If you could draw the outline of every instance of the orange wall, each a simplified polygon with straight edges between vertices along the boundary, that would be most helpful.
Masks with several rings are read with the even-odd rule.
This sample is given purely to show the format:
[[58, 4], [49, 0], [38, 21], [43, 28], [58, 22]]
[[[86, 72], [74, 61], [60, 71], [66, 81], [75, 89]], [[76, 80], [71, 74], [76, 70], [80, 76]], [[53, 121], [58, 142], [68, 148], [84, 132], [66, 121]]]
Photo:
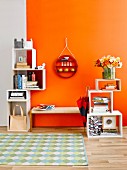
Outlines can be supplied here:
[[[102, 68], [94, 67], [94, 61], [102, 56], [110, 54], [116, 56], [120, 56], [124, 65], [121, 69], [117, 69], [116, 72], [117, 78], [120, 78], [122, 82], [122, 92], [114, 92], [114, 109], [123, 112], [123, 125], [127, 127], [127, 67], [127, 20], [127, 0], [36, 0], [27, 0], [27, 37], [28, 39], [32, 38], [34, 43], [34, 47], [37, 51], [37, 65], [41, 65], [44, 61], [46, 63], [47, 75], [47, 88], [45, 91], [37, 92], [32, 92], [32, 106], [41, 103], [55, 104], [57, 106], [76, 106], [76, 100], [81, 96], [85, 96], [85, 87], [88, 85], [91, 89], [95, 89], [95, 78], [101, 78]], [[65, 45], [65, 37], [69, 38], [68, 39], [68, 44], [69, 48], [74, 55], [78, 63], [78, 69], [77, 73], [73, 77], [66, 79], [61, 78], [57, 76], [54, 70], [54, 64], [56, 60], [59, 56], [63, 49]]]

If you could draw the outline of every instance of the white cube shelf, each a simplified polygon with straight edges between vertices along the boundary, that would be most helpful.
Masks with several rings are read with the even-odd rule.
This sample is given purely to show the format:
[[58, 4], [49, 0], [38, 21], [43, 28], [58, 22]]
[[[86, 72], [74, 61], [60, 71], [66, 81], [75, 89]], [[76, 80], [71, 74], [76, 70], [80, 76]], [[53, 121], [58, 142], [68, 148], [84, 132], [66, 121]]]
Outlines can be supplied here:
[[[31, 105], [31, 101], [30, 103], [31, 96], [30, 91], [24, 90], [18, 90], [10, 89], [12, 90], [7, 90], [7, 130], [10, 131], [13, 131], [9, 129], [11, 128], [10, 127], [10, 115], [12, 115], [14, 107], [16, 106], [14, 105], [20, 105], [23, 109], [24, 114], [27, 118], [27, 129], [25, 130], [19, 130], [21, 131], [25, 131], [25, 132], [29, 131], [30, 127], [29, 110], [30, 112]], [[19, 113], [18, 113], [16, 114], [21, 114]], [[14, 131], [15, 131], [17, 130], [13, 130]]]
[[119, 79], [95, 79], [95, 89], [98, 90], [107, 90], [105, 91], [110, 90], [117, 91], [121, 91], [121, 80]]
[[21, 68], [15, 68], [14, 70], [13, 68], [13, 73], [12, 84], [12, 88], [14, 88], [14, 75], [16, 75], [20, 74], [21, 76], [24, 75], [26, 76], [24, 77], [28, 77], [28, 75], [31, 71], [31, 73], [34, 72], [35, 74], [35, 78], [36, 76], [35, 81], [39, 82], [37, 83], [38, 87], [36, 88], [35, 89], [33, 85], [33, 89], [32, 87], [28, 88], [29, 87], [23, 88], [21, 89], [32, 90], [45, 90], [46, 88], [46, 69], [29, 69], [23, 68], [25, 69]]
[[15, 69], [16, 67], [16, 63], [20, 62], [19, 60], [21, 59], [25, 60], [21, 62], [26, 62], [30, 67], [30, 68], [35, 69], [36, 65], [36, 50], [32, 48], [33, 49], [18, 48], [13, 48], [12, 51], [12, 69]]
[[[100, 112], [106, 113], [109, 112], [113, 112], [113, 91], [109, 91], [97, 90], [88, 90], [89, 102], [89, 112], [90, 114], [94, 112], [97, 113], [95, 112], [99, 113], [97, 112], [101, 113]], [[93, 103], [93, 98], [95, 97], [106, 98], [107, 100], [107, 97], [109, 101], [108, 103], [108, 111], [106, 107], [107, 107], [107, 106], [103, 106], [102, 108], [101, 104], [104, 102], [102, 100], [102, 103], [96, 107], [95, 106], [94, 101]]]
[[[101, 137], [99, 138], [103, 137], [101, 138], [108, 137], [121, 137], [123, 136], [122, 123], [122, 113], [120, 113], [120, 112], [116, 110], [111, 113], [92, 113], [87, 115], [87, 134], [88, 138], [96, 138]], [[110, 125], [109, 123], [110, 121]]]

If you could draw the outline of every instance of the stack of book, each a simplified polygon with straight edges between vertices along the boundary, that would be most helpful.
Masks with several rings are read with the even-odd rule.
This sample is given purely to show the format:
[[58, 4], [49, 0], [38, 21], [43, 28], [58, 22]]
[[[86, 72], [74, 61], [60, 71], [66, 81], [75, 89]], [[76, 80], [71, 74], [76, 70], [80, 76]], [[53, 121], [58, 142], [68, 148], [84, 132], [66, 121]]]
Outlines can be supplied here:
[[109, 137], [109, 135], [113, 136], [118, 135], [118, 130], [116, 129], [103, 129], [103, 133], [102, 131], [101, 135], [108, 135]]
[[101, 135], [102, 129], [102, 117], [100, 116], [92, 116], [90, 117], [89, 118], [89, 132], [90, 136], [96, 136]]
[[17, 62], [16, 64], [16, 68], [30, 68], [30, 65], [26, 65], [28, 64], [25, 62]]
[[110, 99], [107, 97], [97, 97], [99, 96], [95, 97], [94, 96], [93, 101], [94, 104], [93, 109], [94, 114], [96, 112], [100, 112], [98, 113], [102, 112], [100, 113], [104, 112], [108, 112], [109, 110], [109, 103]]
[[106, 84], [104, 90], [113, 90], [117, 89], [117, 86], [112, 83], [108, 83], [107, 86]]
[[28, 88], [32, 89], [30, 88], [38, 89], [40, 87], [36, 84], [39, 82], [35, 81], [28, 81], [26, 82], [26, 86], [27, 90]]
[[37, 85], [38, 83], [38, 81], [27, 81], [27, 76], [25, 75], [19, 74], [15, 74], [14, 77], [14, 82], [13, 80], [14, 84], [14, 89], [39, 89], [39, 86]]

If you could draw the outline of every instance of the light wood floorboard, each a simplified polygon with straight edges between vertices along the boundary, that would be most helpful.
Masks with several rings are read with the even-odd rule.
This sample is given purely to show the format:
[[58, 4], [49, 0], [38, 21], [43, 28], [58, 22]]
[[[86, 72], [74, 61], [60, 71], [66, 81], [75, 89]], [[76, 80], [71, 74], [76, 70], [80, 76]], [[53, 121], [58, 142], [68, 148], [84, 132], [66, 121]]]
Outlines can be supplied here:
[[[54, 128], [50, 128], [33, 128], [32, 134], [33, 133], [82, 133], [84, 137], [85, 144], [88, 160], [88, 164], [90, 164], [86, 167], [82, 167], [62, 166], [2, 166], [1, 164], [0, 169], [1, 170], [59, 170], [107, 170], [127, 170], [127, 127], [124, 127], [123, 129], [123, 133], [124, 133], [122, 138], [100, 138], [88, 139], [86, 135], [86, 130], [83, 129], [85, 128], [79, 127], [70, 127], [62, 128], [64, 127], [58, 128], [60, 127]], [[8, 133], [6, 129], [6, 127], [0, 127], [0, 133]]]

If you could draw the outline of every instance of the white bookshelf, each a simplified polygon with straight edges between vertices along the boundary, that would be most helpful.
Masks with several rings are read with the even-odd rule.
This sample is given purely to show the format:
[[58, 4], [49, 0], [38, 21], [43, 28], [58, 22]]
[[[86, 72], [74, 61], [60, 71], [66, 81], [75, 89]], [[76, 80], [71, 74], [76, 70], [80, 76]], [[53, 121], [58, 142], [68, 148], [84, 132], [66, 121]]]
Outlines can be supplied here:
[[[26, 132], [29, 131], [30, 127], [30, 122], [29, 113], [31, 106], [31, 101], [30, 103], [31, 97], [30, 91], [25, 90], [21, 90], [9, 89], [11, 90], [7, 90], [7, 130], [10, 131], [11, 131], [10, 128], [10, 115], [12, 115], [13, 111], [13, 107], [14, 109], [15, 105], [20, 105], [23, 109], [24, 114], [27, 118], [27, 129], [25, 130], [19, 130], [22, 131]], [[18, 114], [20, 114], [20, 112], [15, 113]], [[13, 97], [14, 96], [16, 97]]]
[[[122, 113], [117, 110], [114, 110], [113, 107], [113, 97], [114, 91], [120, 91], [121, 89], [121, 81], [120, 79], [110, 80], [100, 79], [96, 79], [95, 82], [95, 86], [96, 90], [88, 90], [89, 102], [89, 114], [87, 114], [87, 134], [88, 138], [95, 138], [114, 137], [121, 137], [123, 136], [122, 123]], [[107, 83], [107, 81], [116, 81], [117, 86], [117, 90], [100, 90], [100, 88], [99, 84], [102, 80], [103, 83]], [[103, 104], [103, 102], [105, 103], [107, 104]], [[106, 109], [105, 111], [105, 107], [106, 105]], [[102, 101], [99, 101], [101, 100], [102, 98]], [[99, 98], [100, 100], [98, 100]], [[105, 100], [106, 98], [106, 102]]]
[[[96, 97], [103, 97], [101, 98], [105, 97], [109, 98], [108, 107], [109, 105], [109, 112], [113, 112], [113, 91], [109, 91], [97, 90], [88, 90], [89, 102], [89, 112], [90, 114], [94, 112], [93, 109], [94, 111], [94, 107], [93, 98]], [[97, 111], [100, 112], [101, 112], [101, 110]]]
[[[100, 138], [109, 137], [121, 137], [123, 136], [122, 123], [122, 113], [117, 110], [115, 110], [111, 113], [92, 113], [87, 115], [87, 134], [88, 138], [95, 138], [102, 137]], [[107, 126], [107, 127], [110, 126], [106, 124], [106, 121], [103, 120], [107, 119], [105, 120], [111, 119], [112, 121], [113, 119], [112, 123], [109, 128], [115, 124], [116, 128], [116, 132], [114, 133], [110, 132], [112, 133], [103, 132], [103, 125], [104, 127]], [[92, 125], [95, 123], [91, 124], [91, 121], [95, 119], [96, 121], [96, 126]], [[102, 128], [102, 131], [101, 132], [97, 132], [96, 129], [98, 128]], [[116, 121], [114, 121], [115, 120], [116, 118]]]
[[[23, 108], [24, 114], [27, 118], [27, 129], [24, 131], [29, 131], [30, 129], [30, 121], [29, 112], [31, 108], [31, 91], [35, 90], [39, 91], [40, 90], [45, 90], [46, 88], [46, 69], [43, 67], [36, 67], [36, 50], [33, 48], [13, 48], [12, 51], [12, 89], [7, 90], [6, 97], [7, 95], [7, 130], [10, 131], [10, 115], [12, 115], [14, 106], [16, 105], [20, 105]], [[15, 75], [20, 75], [21, 77], [21, 87], [19, 88], [14, 86], [15, 79], [14, 78]], [[35, 75], [35, 79], [34, 81], [30, 80], [28, 80], [28, 76], [31, 72], [32, 75], [33, 71]], [[37, 84], [35, 85], [29, 86], [25, 85], [28, 83], [36, 83], [37, 81]], [[23, 93], [23, 97], [21, 96]], [[15, 114], [19, 114], [21, 113], [17, 113]], [[19, 130], [17, 131], [21, 131], [23, 130]], [[22, 78], [25, 77], [25, 79]], [[24, 83], [25, 83], [24, 86], [23, 83]]]

